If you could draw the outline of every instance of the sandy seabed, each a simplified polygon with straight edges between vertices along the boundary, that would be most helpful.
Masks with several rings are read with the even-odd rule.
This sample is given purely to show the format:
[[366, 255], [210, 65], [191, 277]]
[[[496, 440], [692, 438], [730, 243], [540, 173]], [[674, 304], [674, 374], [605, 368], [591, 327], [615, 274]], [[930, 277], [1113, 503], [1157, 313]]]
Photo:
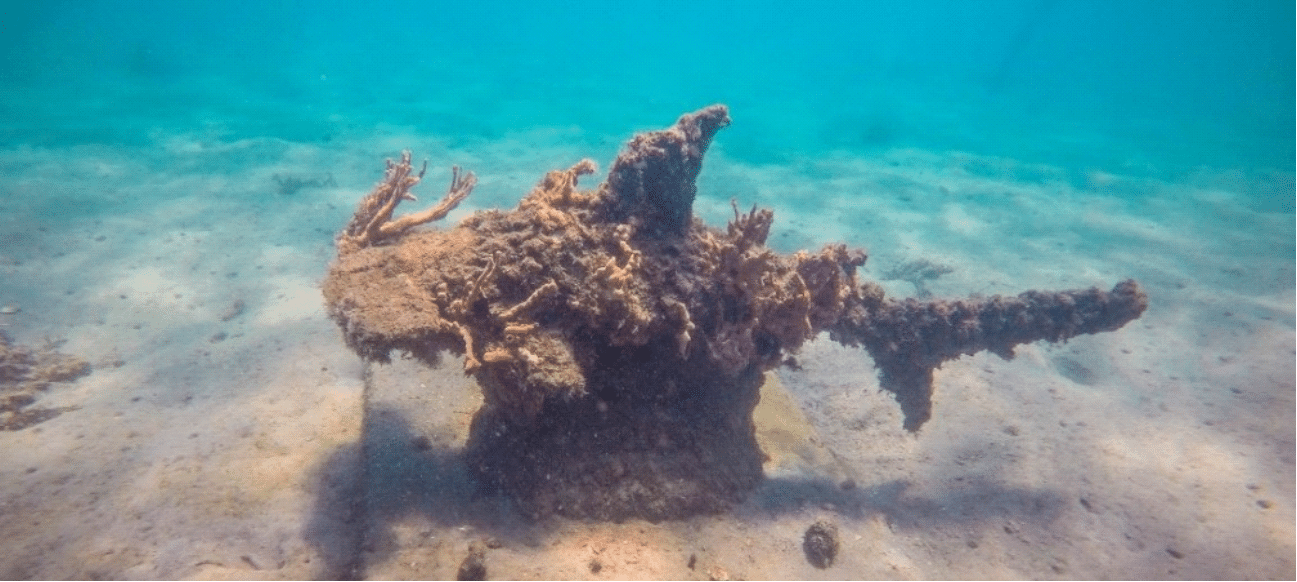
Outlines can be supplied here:
[[[820, 339], [797, 355], [800, 366], [769, 377], [757, 415], [768, 481], [730, 513], [662, 523], [527, 522], [499, 497], [477, 494], [457, 456], [480, 395], [451, 356], [435, 371], [398, 359], [392, 366], [366, 365], [346, 349], [316, 287], [333, 252], [332, 239], [390, 158], [408, 146], [432, 161], [421, 195], [435, 200], [452, 163], [476, 171], [482, 182], [449, 222], [477, 209], [511, 205], [546, 172], [598, 154], [564, 146], [564, 132], [539, 132], [455, 147], [389, 127], [371, 137], [318, 145], [173, 135], [142, 151], [86, 147], [0, 150], [0, 305], [0, 329], [19, 344], [51, 347], [91, 362], [91, 375], [49, 388], [33, 406], [68, 409], [50, 420], [0, 436], [0, 578], [453, 578], [474, 545], [490, 578], [690, 579], [997, 578], [1294, 578], [1294, 224], [1292, 214], [1264, 212], [1238, 189], [1138, 180], [1103, 174], [1068, 180], [1057, 170], [968, 155], [899, 150], [871, 159], [841, 155], [778, 166], [746, 166], [724, 156], [724, 133], [707, 159], [695, 210], [714, 226], [730, 217], [730, 198], [775, 209], [771, 246], [783, 252], [839, 241], [871, 251], [862, 276], [880, 280], [891, 266], [924, 259], [951, 269], [928, 282], [883, 281], [889, 294], [951, 296], [1101, 286], [1134, 276], [1148, 289], [1150, 309], [1118, 332], [1021, 347], [1011, 362], [986, 353], [948, 363], [937, 372], [934, 417], [917, 436], [904, 432], [897, 404], [881, 392], [868, 355]], [[812, 567], [802, 549], [803, 532], [818, 520], [837, 525], [842, 549], [828, 569]]]

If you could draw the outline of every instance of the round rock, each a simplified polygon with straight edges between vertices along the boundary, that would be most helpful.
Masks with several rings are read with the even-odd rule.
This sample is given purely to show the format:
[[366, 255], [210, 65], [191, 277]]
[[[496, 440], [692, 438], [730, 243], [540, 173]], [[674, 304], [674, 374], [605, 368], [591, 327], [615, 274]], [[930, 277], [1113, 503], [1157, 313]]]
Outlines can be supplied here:
[[840, 548], [839, 534], [836, 525], [825, 521], [818, 521], [808, 528], [804, 534], [803, 547], [806, 557], [809, 563], [819, 569], [825, 569], [831, 566]]

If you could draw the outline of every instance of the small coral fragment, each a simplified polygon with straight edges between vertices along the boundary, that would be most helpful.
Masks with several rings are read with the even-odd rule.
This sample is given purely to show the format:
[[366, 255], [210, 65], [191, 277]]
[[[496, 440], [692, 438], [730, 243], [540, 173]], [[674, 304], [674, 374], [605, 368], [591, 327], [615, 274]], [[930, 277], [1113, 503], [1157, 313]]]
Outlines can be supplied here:
[[915, 287], [916, 294], [921, 298], [928, 298], [933, 294], [927, 287], [927, 282], [935, 280], [946, 274], [953, 272], [953, 268], [947, 265], [935, 263], [927, 259], [917, 259], [898, 263], [881, 273], [880, 278], [885, 281], [897, 280], [909, 282]]
[[16, 345], [4, 333], [0, 331], [0, 430], [11, 431], [20, 430], [53, 418], [73, 408], [67, 407], [50, 408], [34, 406], [42, 393], [55, 383], [73, 381], [91, 372], [91, 365], [78, 357], [59, 353], [50, 346], [39, 349]]
[[840, 549], [840, 537], [837, 526], [832, 523], [824, 521], [817, 521], [805, 531], [803, 538], [803, 549], [808, 562], [820, 569], [826, 569], [832, 565]]
[[677, 318], [680, 322], [680, 328], [676, 335], [676, 339], [679, 349], [680, 358], [687, 358], [688, 348], [692, 338], [691, 334], [697, 327], [691, 320], [687, 306], [685, 304], [668, 298], [665, 302], [669, 308], [674, 309]]
[[361, 202], [351, 222], [338, 237], [337, 244], [340, 255], [356, 249], [377, 244], [400, 236], [412, 227], [441, 219], [469, 195], [476, 182], [476, 176], [470, 172], [462, 176], [457, 166], [452, 169], [452, 180], [447, 194], [439, 204], [423, 211], [392, 220], [392, 215], [397, 205], [404, 200], [414, 201], [418, 199], [409, 191], [420, 182], [426, 171], [426, 162], [417, 175], [412, 175], [411, 152], [403, 151], [400, 162], [387, 161], [386, 177]]

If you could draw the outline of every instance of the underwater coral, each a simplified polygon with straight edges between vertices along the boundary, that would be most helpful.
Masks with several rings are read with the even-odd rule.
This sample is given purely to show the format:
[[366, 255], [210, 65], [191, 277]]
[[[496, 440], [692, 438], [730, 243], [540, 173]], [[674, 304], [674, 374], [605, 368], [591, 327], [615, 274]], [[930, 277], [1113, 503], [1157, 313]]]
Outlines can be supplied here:
[[723, 231], [704, 223], [691, 211], [704, 155], [718, 131], [731, 123], [727, 107], [717, 104], [682, 116], [672, 127], [635, 136], [612, 163], [606, 180], [592, 190], [580, 190], [577, 181], [597, 168], [590, 159], [545, 175], [513, 210], [478, 211], [448, 230], [414, 228], [442, 218], [471, 192], [477, 179], [456, 169], [445, 198], [427, 210], [393, 219], [394, 210], [425, 174], [414, 172], [409, 152], [388, 164], [385, 179], [361, 202], [354, 218], [337, 239], [338, 254], [322, 286], [326, 302], [349, 347], [367, 360], [384, 362], [397, 350], [435, 366], [444, 352], [464, 355], [464, 370], [479, 382], [486, 400], [474, 418], [466, 459], [480, 482], [514, 497], [529, 513], [612, 519], [663, 519], [721, 510], [755, 487], [763, 476], [751, 418], [763, 374], [822, 331], [841, 344], [865, 347], [881, 372], [881, 384], [901, 405], [906, 430], [917, 431], [932, 416], [932, 372], [945, 361], [986, 350], [1008, 358], [1017, 345], [1118, 329], [1144, 312], [1148, 298], [1135, 281], [1122, 281], [1110, 291], [1092, 289], [953, 300], [890, 299], [877, 284], [857, 277], [867, 253], [839, 244], [783, 256], [765, 245], [774, 217], [768, 209], [739, 210]]

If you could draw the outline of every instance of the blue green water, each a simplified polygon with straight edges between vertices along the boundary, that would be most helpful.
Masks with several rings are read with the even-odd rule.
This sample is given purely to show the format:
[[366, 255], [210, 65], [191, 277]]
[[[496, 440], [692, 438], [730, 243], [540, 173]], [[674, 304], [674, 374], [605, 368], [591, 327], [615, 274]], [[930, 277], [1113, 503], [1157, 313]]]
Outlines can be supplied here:
[[[453, 576], [471, 539], [488, 534], [506, 543], [492, 551], [492, 577], [591, 578], [589, 530], [642, 553], [604, 552], [603, 578], [1294, 578], [1294, 343], [1294, 21], [1292, 0], [656, 1], [471, 2], [0, 0], [0, 335], [26, 346], [54, 348], [92, 363], [90, 375], [45, 389], [31, 406], [67, 412], [0, 437], [0, 579], [436, 578]], [[727, 104], [733, 121], [709, 149], [693, 211], [717, 228], [754, 203], [777, 212], [768, 244], [781, 254], [838, 242], [870, 252], [861, 274], [895, 298], [984, 296], [1111, 285], [1134, 277], [1149, 291], [1149, 311], [1123, 329], [1059, 344], [1025, 344], [1011, 362], [986, 353], [947, 363], [936, 377], [934, 418], [917, 437], [904, 431], [895, 401], [880, 392], [872, 359], [821, 337], [779, 374], [819, 452], [778, 469], [734, 515], [686, 524], [517, 534], [512, 517], [438, 456], [446, 436], [466, 428], [480, 396], [451, 359], [439, 370], [363, 367], [325, 310], [319, 286], [357, 201], [383, 176], [383, 161], [408, 148], [430, 165], [409, 213], [438, 200], [456, 163], [480, 177], [476, 190], [441, 226], [488, 207], [511, 208], [546, 173], [589, 157], [606, 169], [626, 139], [713, 103]], [[812, 570], [800, 548], [813, 511], [835, 518], [845, 539], [838, 570]], [[373, 370], [385, 370], [389, 401], [367, 399]], [[401, 412], [385, 425], [364, 420], [388, 403]], [[392, 455], [361, 455], [390, 437]], [[426, 390], [423, 373], [451, 388]]]
[[118, 1], [9, 2], [0, 15], [0, 145], [59, 145], [89, 143], [147, 145], [151, 134], [219, 129], [225, 138], [270, 137], [306, 142], [336, 139], [383, 122], [457, 139], [490, 138], [533, 127], [577, 128], [592, 143], [624, 139], [630, 130], [667, 125], [677, 115], [717, 101], [730, 104], [736, 123], [724, 136], [725, 152], [745, 162], [776, 163], [835, 150], [864, 153], [902, 147], [963, 151], [1067, 168], [1174, 179], [1202, 168], [1244, 170], [1249, 176], [1292, 171], [1294, 156], [1294, 6], [1282, 1], [1123, 2], [1086, 0], [729, 2], [672, 0], [609, 2], [387, 2], [370, 8], [354, 2], [150, 2]]

